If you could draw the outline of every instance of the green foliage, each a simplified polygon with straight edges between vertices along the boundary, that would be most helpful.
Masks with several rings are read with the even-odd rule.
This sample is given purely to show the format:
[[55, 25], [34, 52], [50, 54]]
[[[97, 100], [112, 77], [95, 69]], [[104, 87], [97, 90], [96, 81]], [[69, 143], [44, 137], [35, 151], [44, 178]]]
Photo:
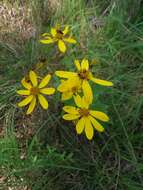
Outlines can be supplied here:
[[[43, 114], [42, 110], [38, 109], [34, 116], [27, 117], [22, 117], [23, 113], [16, 108], [17, 98], [15, 91], [19, 85], [18, 81], [31, 69], [34, 67], [35, 62], [38, 62], [40, 57], [45, 57], [48, 63], [45, 67], [45, 71], [53, 72], [55, 68], [71, 68], [71, 60], [68, 56], [62, 59], [53, 61], [46, 53], [52, 50], [52, 47], [42, 47], [38, 42], [38, 35], [44, 31], [46, 31], [45, 26], [41, 26], [40, 9], [44, 5], [44, 1], [37, 1], [36, 5], [32, 0], [29, 3], [33, 10], [33, 16], [37, 10], [37, 15], [32, 17], [34, 23], [38, 29], [38, 33], [36, 37], [32, 38], [23, 45], [20, 50], [13, 46], [9, 43], [1, 42], [0, 49], [0, 126], [4, 131], [5, 136], [0, 139], [0, 169], [2, 174], [11, 180], [2, 184], [1, 189], [11, 186], [18, 187], [16, 186], [26, 185], [32, 188], [32, 190], [85, 190], [105, 190], [120, 189], [139, 190], [143, 189], [143, 161], [142, 150], [143, 144], [142, 123], [143, 119], [142, 115], [143, 107], [142, 85], [143, 77], [143, 64], [142, 37], [143, 33], [142, 28], [142, 2], [130, 0], [124, 1], [113, 0], [111, 1], [99, 0], [95, 1], [73, 0], [70, 1], [64, 0], [63, 4], [49, 20], [51, 25], [58, 23], [67, 24], [71, 25], [76, 38], [79, 42], [77, 49], [67, 53], [72, 59], [86, 57], [92, 60], [97, 58], [98, 62], [93, 68], [96, 76], [101, 76], [109, 79], [114, 82], [114, 88], [105, 91], [98, 86], [93, 86], [95, 93], [98, 89], [99, 95], [94, 96], [96, 100], [100, 94], [100, 102], [95, 103], [95, 107], [107, 110], [111, 119], [109, 125], [105, 126], [107, 132], [100, 134], [96, 133], [93, 141], [88, 142], [84, 136], [76, 136], [74, 125], [68, 124], [61, 119], [56, 111], [61, 111], [61, 104], [58, 103], [59, 95], [55, 95], [51, 100], [51, 104], [50, 111], [47, 111]], [[33, 135], [20, 140], [17, 139], [17, 128], [20, 130], [26, 126], [26, 130], [32, 127], [35, 131]], [[23, 150], [25, 157], [21, 157]], [[50, 65], [53, 70], [48, 70]], [[57, 83], [55, 78], [55, 84]]]

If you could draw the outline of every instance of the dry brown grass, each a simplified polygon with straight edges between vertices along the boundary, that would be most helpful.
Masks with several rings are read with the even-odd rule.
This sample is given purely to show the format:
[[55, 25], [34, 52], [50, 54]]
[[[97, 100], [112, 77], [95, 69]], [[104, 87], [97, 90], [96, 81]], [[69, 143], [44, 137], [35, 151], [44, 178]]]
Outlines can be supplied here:
[[49, 8], [53, 9], [53, 10], [57, 9], [61, 6], [62, 0], [51, 0], [47, 1], [49, 2]]
[[16, 0], [15, 3], [8, 1], [4, 1], [0, 2], [0, 42], [1, 42], [15, 48], [15, 50], [17, 46], [19, 48], [23, 44], [30, 38], [35, 36], [38, 31], [39, 34], [40, 24], [41, 22], [45, 22], [47, 25], [47, 20], [53, 15], [56, 10], [60, 8], [62, 1], [63, 0], [46, 0], [42, 3], [42, 7], [36, 8], [36, 10], [34, 6], [38, 6], [38, 2], [32, 4], [32, 0], [31, 3], [27, 3], [26, 1], [22, 1], [22, 3], [17, 4]]
[[10, 44], [18, 42], [22, 43], [33, 36], [35, 31], [31, 20], [31, 9], [25, 5], [17, 6], [17, 4], [5, 3], [1, 3], [0, 6], [0, 41], [6, 43], [10, 43]]

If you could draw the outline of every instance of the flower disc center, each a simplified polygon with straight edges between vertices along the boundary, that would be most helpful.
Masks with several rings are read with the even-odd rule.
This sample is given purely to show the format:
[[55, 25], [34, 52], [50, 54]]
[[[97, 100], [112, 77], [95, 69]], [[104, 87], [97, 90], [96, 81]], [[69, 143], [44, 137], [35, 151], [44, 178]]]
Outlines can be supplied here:
[[63, 32], [60, 30], [56, 30], [57, 34], [56, 33], [56, 38], [61, 39], [63, 38]]
[[30, 90], [31, 95], [37, 95], [39, 92], [39, 88], [35, 87], [32, 87]]
[[78, 88], [79, 87], [75, 86], [73, 87], [72, 88], [72, 92], [74, 93], [78, 92]]
[[89, 71], [85, 70], [83, 70], [79, 72], [78, 75], [81, 79], [88, 79], [89, 75]]
[[87, 117], [89, 114], [89, 110], [85, 108], [82, 109], [81, 110], [80, 108], [79, 113], [82, 117], [85, 116]]

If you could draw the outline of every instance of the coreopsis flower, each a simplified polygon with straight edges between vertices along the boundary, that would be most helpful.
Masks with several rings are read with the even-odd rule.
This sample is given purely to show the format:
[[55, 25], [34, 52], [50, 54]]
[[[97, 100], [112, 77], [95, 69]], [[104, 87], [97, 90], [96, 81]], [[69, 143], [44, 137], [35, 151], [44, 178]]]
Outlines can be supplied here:
[[21, 82], [25, 89], [16, 91], [18, 94], [26, 97], [25, 99], [18, 103], [19, 108], [20, 107], [23, 107], [29, 104], [28, 110], [27, 110], [26, 114], [28, 114], [32, 113], [36, 105], [36, 101], [39, 100], [39, 102], [43, 109], [48, 109], [48, 102], [44, 96], [42, 95], [50, 95], [54, 93], [55, 91], [55, 89], [53, 88], [48, 88], [46, 87], [48, 84], [51, 78], [51, 76], [50, 74], [46, 75], [43, 79], [42, 78], [39, 84], [38, 83], [38, 77], [34, 71], [30, 71], [29, 74], [28, 79], [29, 77], [28, 83], [26, 79], [27, 78], [23, 78]]
[[78, 82], [82, 84], [81, 85], [85, 98], [87, 98], [89, 102], [90, 103], [91, 103], [93, 99], [93, 95], [91, 87], [89, 83], [89, 81], [91, 81], [97, 84], [105, 86], [113, 86], [113, 83], [109, 81], [99, 79], [94, 77], [89, 67], [89, 63], [87, 59], [83, 59], [80, 65], [79, 59], [74, 61], [74, 62], [77, 69], [77, 72], [61, 71], [56, 71], [55, 74], [61, 78], [72, 79], [70, 84], [68, 85], [72, 85], [72, 81], [74, 80], [76, 81], [80, 81]]
[[66, 80], [62, 80], [60, 85], [58, 86], [57, 90], [62, 93], [61, 101], [62, 99], [63, 101], [71, 99], [74, 95], [76, 95], [81, 92], [81, 83], [78, 79], [77, 82], [74, 78], [74, 80], [70, 79]]
[[76, 40], [70, 35], [68, 35], [69, 31], [69, 26], [66, 26], [63, 31], [59, 26], [54, 27], [56, 28], [51, 28], [51, 29], [50, 33], [45, 33], [42, 35], [42, 39], [40, 41], [41, 43], [46, 44], [57, 43], [58, 45], [59, 50], [63, 53], [65, 53], [67, 49], [66, 47], [66, 43], [75, 44], [76, 42]]
[[63, 110], [68, 113], [64, 115], [63, 114], [63, 119], [67, 120], [71, 121], [69, 120], [76, 121], [73, 123], [76, 123], [76, 130], [77, 134], [81, 134], [84, 130], [85, 131], [86, 137], [90, 140], [93, 138], [94, 134], [94, 128], [99, 132], [103, 132], [104, 130], [103, 126], [97, 121], [99, 120], [104, 122], [108, 122], [109, 121], [109, 117], [104, 113], [100, 111], [95, 110], [91, 110], [89, 107], [89, 102], [87, 101], [86, 100], [84, 96], [82, 98], [78, 95], [73, 97], [76, 105], [76, 107], [72, 106], [65, 106], [64, 105]]

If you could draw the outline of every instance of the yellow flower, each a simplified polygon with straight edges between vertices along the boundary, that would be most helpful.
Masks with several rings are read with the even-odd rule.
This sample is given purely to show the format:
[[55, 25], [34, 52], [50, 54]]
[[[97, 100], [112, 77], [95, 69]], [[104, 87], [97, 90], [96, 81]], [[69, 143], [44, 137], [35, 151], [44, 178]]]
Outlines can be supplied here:
[[70, 79], [66, 80], [62, 80], [60, 85], [58, 86], [57, 90], [62, 93], [62, 98], [60, 99], [64, 100], [62, 101], [67, 100], [73, 97], [73, 95], [76, 95], [81, 92], [81, 82], [78, 80], [77, 82], [74, 78], [74, 80]]
[[[77, 72], [61, 71], [56, 71], [55, 74], [60, 77], [63, 78], [69, 79], [72, 78], [72, 80], [71, 81], [75, 80], [75, 81], [79, 80], [81, 82], [81, 86], [85, 97], [86, 98], [88, 99], [89, 103], [91, 103], [93, 99], [93, 95], [92, 90], [88, 81], [90, 80], [91, 81], [97, 84], [105, 86], [113, 86], [113, 83], [109, 81], [103, 80], [93, 77], [93, 75], [89, 68], [89, 63], [87, 59], [83, 59], [81, 63], [81, 65], [79, 61], [80, 60], [75, 60], [75, 62], [74, 62], [77, 69]], [[68, 85], [72, 85], [72, 81], [71, 83], [71, 84]]]
[[56, 28], [51, 28], [51, 29], [50, 33], [45, 33], [41, 36], [44, 38], [40, 40], [41, 43], [46, 44], [57, 43], [58, 45], [59, 50], [63, 53], [65, 53], [67, 48], [66, 47], [65, 43], [69, 43], [74, 44], [76, 43], [76, 40], [70, 36], [67, 36], [69, 32], [69, 27], [67, 26], [63, 29], [65, 30], [60, 30], [62, 29], [58, 26], [54, 27]]
[[63, 119], [67, 120], [71, 120], [76, 121], [76, 130], [77, 134], [81, 134], [84, 130], [85, 132], [86, 136], [90, 141], [93, 137], [94, 133], [94, 128], [99, 132], [103, 132], [104, 130], [103, 126], [96, 120], [100, 120], [104, 122], [108, 122], [109, 121], [109, 117], [104, 113], [100, 111], [90, 110], [89, 107], [89, 101], [88, 103], [83, 95], [82, 99], [79, 95], [76, 96], [74, 96], [75, 104], [76, 102], [77, 107], [71, 106], [65, 106], [64, 105], [63, 110], [68, 113], [64, 115], [63, 114]]
[[18, 103], [19, 108], [20, 107], [23, 107], [29, 104], [30, 104], [28, 109], [26, 113], [26, 114], [30, 114], [34, 110], [36, 103], [37, 99], [37, 97], [43, 109], [47, 109], [48, 107], [48, 102], [44, 96], [42, 94], [46, 95], [50, 95], [54, 93], [55, 91], [55, 89], [53, 88], [46, 88], [46, 87], [49, 82], [51, 78], [51, 75], [49, 74], [44, 77], [38, 85], [38, 77], [34, 71], [30, 71], [29, 73], [29, 77], [30, 81], [28, 83], [24, 77], [21, 82], [25, 89], [23, 90], [19, 90], [16, 92], [20, 95], [27, 96], [25, 99]]

